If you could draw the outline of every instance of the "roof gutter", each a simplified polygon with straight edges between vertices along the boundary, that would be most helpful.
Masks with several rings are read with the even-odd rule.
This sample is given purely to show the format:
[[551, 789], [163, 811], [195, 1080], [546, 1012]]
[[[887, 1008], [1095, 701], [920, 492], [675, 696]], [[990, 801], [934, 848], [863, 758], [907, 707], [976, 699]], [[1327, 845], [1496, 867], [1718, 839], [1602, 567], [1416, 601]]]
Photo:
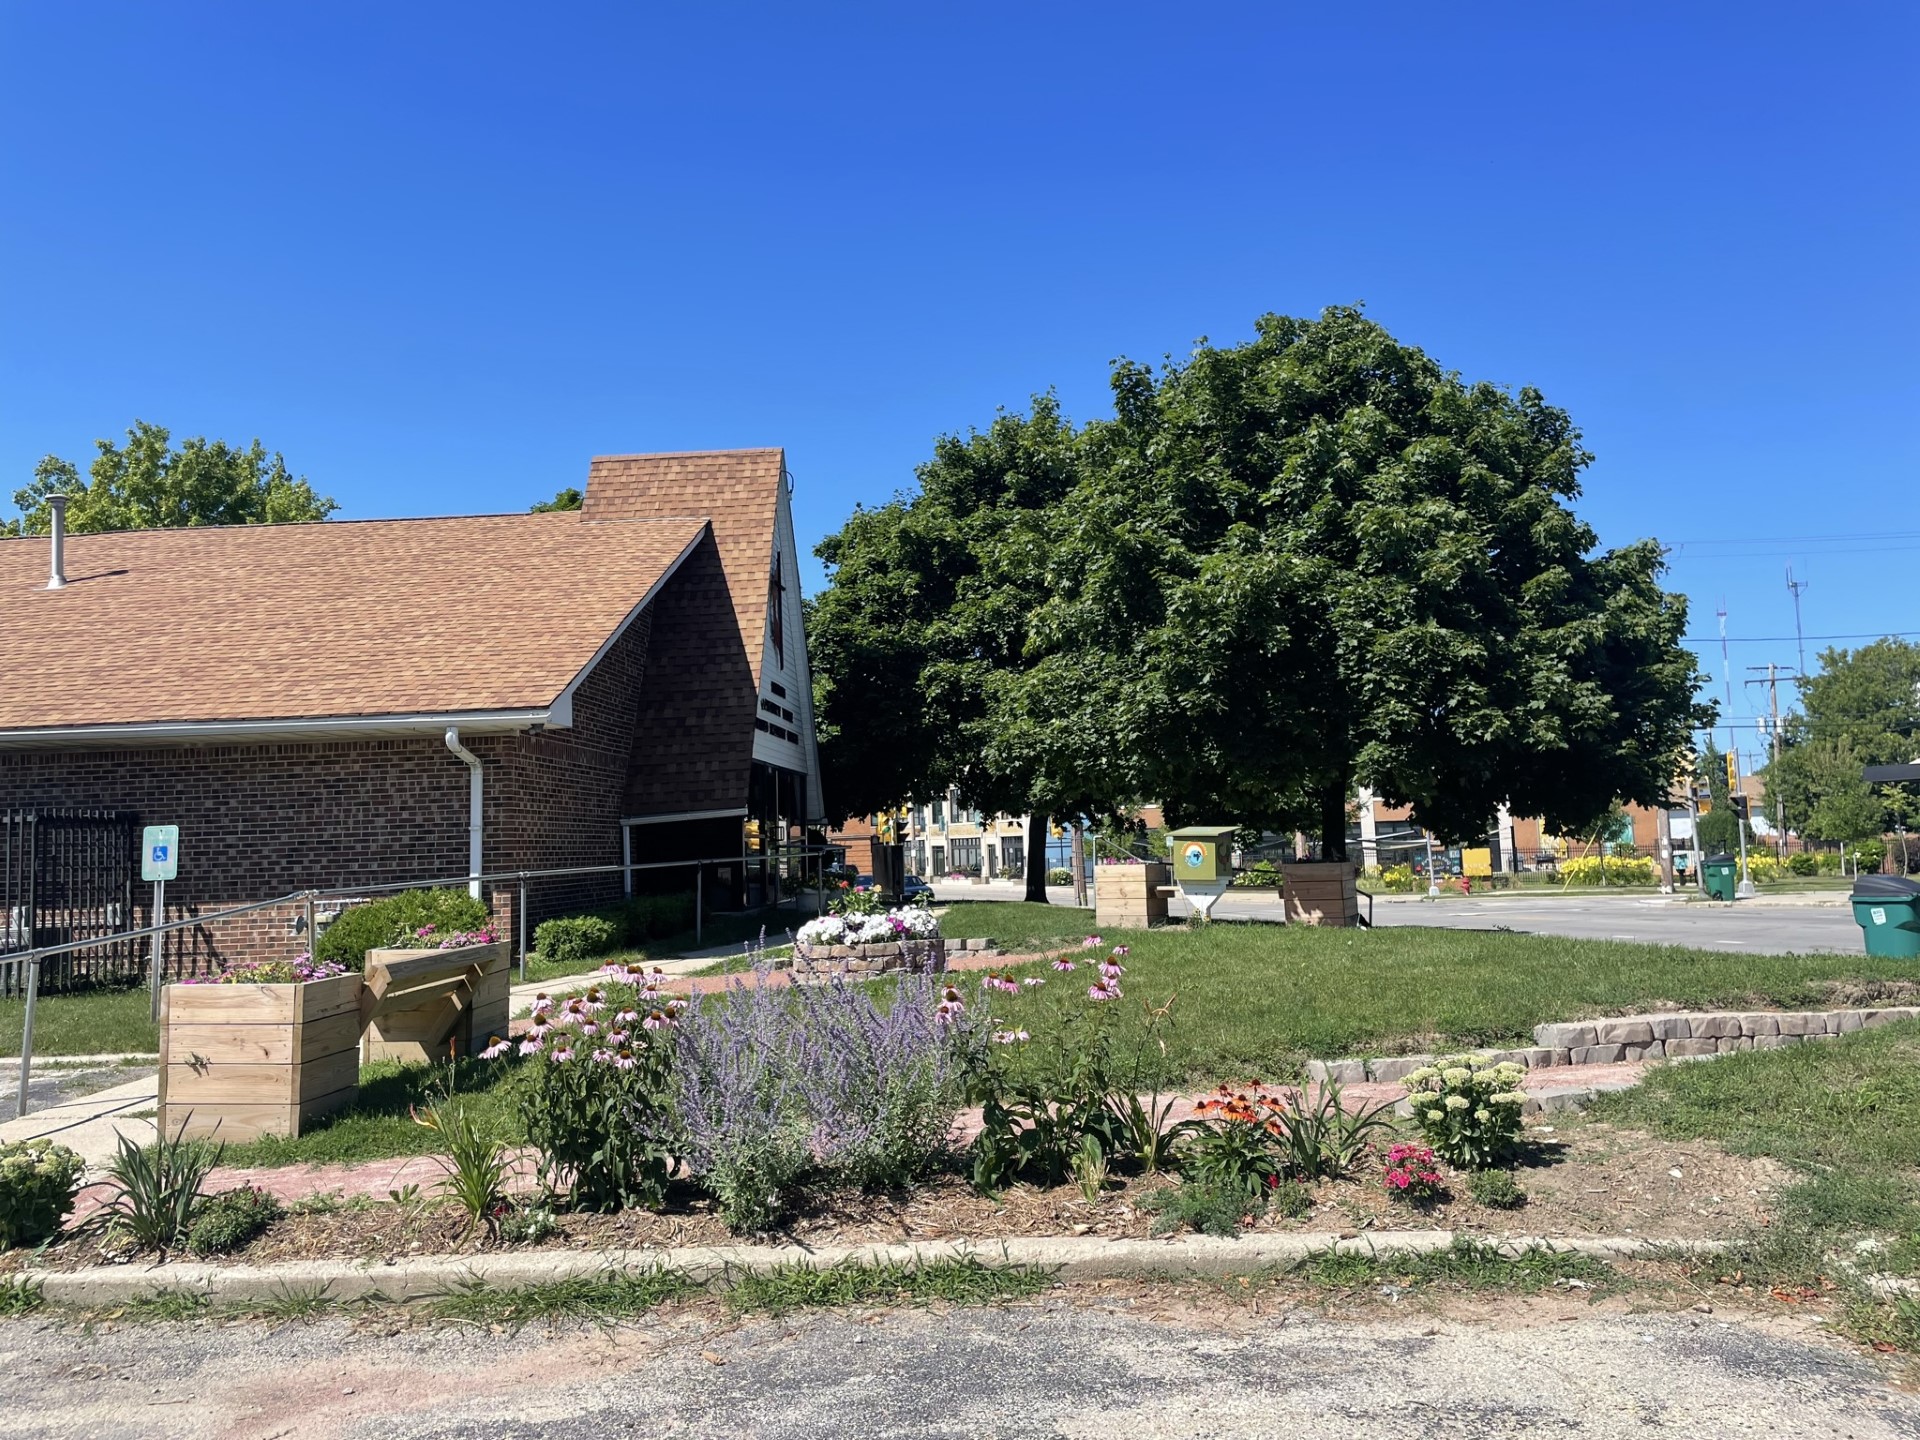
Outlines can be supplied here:
[[558, 702], [548, 707], [492, 711], [275, 718], [231, 721], [172, 721], [29, 728], [0, 730], [0, 748], [106, 747], [145, 744], [205, 744], [361, 738], [381, 734], [437, 735], [453, 724], [467, 734], [504, 734], [545, 727], [564, 728], [572, 724], [571, 704]]

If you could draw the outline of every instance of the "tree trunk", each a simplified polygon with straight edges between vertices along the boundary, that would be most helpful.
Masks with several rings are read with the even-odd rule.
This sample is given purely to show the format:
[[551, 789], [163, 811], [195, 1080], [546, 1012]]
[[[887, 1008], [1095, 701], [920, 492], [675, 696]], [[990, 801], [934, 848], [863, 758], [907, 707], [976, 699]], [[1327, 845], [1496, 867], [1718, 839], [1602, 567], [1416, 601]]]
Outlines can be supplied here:
[[1032, 812], [1028, 817], [1025, 862], [1026, 893], [1024, 898], [1028, 903], [1049, 904], [1046, 892], [1047, 860], [1047, 815]]
[[1320, 799], [1321, 861], [1343, 861], [1347, 859], [1347, 796], [1344, 789], [1329, 789], [1322, 792]]

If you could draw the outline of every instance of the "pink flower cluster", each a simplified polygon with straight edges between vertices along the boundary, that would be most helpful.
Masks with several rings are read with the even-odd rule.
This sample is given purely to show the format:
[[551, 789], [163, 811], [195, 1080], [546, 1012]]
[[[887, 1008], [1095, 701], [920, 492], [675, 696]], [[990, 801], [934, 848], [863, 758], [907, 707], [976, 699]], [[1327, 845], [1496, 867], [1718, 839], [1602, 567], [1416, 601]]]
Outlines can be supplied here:
[[1443, 1179], [1436, 1168], [1434, 1153], [1429, 1147], [1404, 1142], [1395, 1144], [1389, 1151], [1383, 1178], [1384, 1187], [1396, 1197], [1416, 1201], [1432, 1200], [1439, 1194]]
[[304, 954], [291, 961], [249, 960], [234, 961], [218, 975], [190, 977], [179, 983], [194, 985], [207, 984], [271, 984], [302, 983], [335, 978], [349, 972], [347, 966], [334, 962], [313, 960], [310, 955]]
[[951, 985], [943, 988], [942, 998], [935, 1010], [936, 1020], [943, 1026], [953, 1026], [964, 1016], [966, 1009], [966, 1002], [960, 991]]
[[500, 938], [490, 921], [477, 930], [465, 932], [455, 931], [441, 934], [435, 925], [424, 925], [415, 930], [407, 948], [447, 950], [494, 944]]
[[[656, 970], [649, 975], [632, 966], [643, 977], [634, 1006], [624, 1006], [606, 1019], [610, 1004], [597, 987], [557, 1002], [542, 991], [531, 1006], [532, 1025], [516, 1046], [520, 1057], [539, 1055], [562, 1064], [584, 1052], [594, 1062], [632, 1070], [637, 1062], [633, 1049], [635, 1030], [656, 1031], [673, 1027], [690, 1003], [683, 997], [662, 995], [659, 983], [664, 974]], [[500, 1059], [516, 1048], [511, 1040], [495, 1036], [481, 1054], [482, 1059]]]

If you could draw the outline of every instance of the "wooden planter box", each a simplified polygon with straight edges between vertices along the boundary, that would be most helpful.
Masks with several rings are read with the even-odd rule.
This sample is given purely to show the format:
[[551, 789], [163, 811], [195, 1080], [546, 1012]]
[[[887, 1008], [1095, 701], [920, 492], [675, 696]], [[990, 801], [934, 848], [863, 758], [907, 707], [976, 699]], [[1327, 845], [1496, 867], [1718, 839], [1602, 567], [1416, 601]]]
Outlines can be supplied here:
[[1098, 864], [1094, 866], [1095, 920], [1098, 927], [1141, 929], [1166, 922], [1168, 917], [1168, 897], [1162, 888], [1171, 885], [1171, 867], [1164, 862], [1146, 862], [1139, 864]]
[[241, 1143], [269, 1135], [297, 1136], [313, 1119], [348, 1105], [358, 1092], [361, 975], [348, 975], [301, 984], [165, 985], [161, 994], [158, 1126], [163, 1134]]
[[1355, 867], [1349, 862], [1282, 863], [1283, 893], [1287, 923], [1334, 927], [1350, 927], [1356, 925], [1359, 913]]
[[508, 1035], [511, 943], [503, 940], [487, 945], [446, 950], [378, 949], [367, 952], [360, 1017], [364, 1023], [362, 1058], [421, 1062], [475, 1054], [487, 1045], [490, 1035]]

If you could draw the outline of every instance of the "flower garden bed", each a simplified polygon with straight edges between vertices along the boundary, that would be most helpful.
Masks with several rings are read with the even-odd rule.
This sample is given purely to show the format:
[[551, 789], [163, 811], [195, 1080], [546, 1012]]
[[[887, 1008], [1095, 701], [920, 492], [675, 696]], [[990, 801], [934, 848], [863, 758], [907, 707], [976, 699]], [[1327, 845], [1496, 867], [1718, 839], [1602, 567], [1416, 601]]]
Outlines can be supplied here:
[[[1443, 1199], [1420, 1209], [1391, 1199], [1372, 1164], [1362, 1173], [1307, 1185], [1309, 1204], [1299, 1215], [1267, 1212], [1244, 1227], [1247, 1233], [1326, 1233], [1364, 1235], [1373, 1230], [1434, 1229], [1501, 1235], [1620, 1235], [1679, 1240], [1719, 1239], [1767, 1218], [1786, 1171], [1774, 1162], [1736, 1157], [1705, 1141], [1672, 1142], [1591, 1121], [1529, 1128], [1518, 1175], [1527, 1203], [1519, 1210], [1494, 1209], [1473, 1200], [1466, 1175], [1442, 1166]], [[555, 1232], [536, 1242], [511, 1245], [473, 1234], [458, 1207], [435, 1200], [431, 1178], [423, 1180], [424, 1201], [298, 1202], [249, 1244], [210, 1262], [254, 1265], [291, 1260], [385, 1260], [488, 1249], [606, 1251], [738, 1243], [709, 1203], [690, 1192], [675, 1193], [666, 1209], [554, 1214]], [[902, 1196], [833, 1192], [812, 1195], [773, 1238], [817, 1245], [1067, 1236], [1145, 1238], [1154, 1234], [1157, 1218], [1141, 1201], [1178, 1186], [1170, 1175], [1116, 1179], [1092, 1204], [1073, 1186], [1014, 1185], [995, 1199], [979, 1195], [958, 1175], [947, 1173]], [[127, 1251], [92, 1236], [70, 1235], [43, 1250], [0, 1252], [0, 1274], [27, 1268], [73, 1270], [129, 1258]], [[298, 1182], [299, 1172], [254, 1171], [249, 1182], [282, 1190]]]

